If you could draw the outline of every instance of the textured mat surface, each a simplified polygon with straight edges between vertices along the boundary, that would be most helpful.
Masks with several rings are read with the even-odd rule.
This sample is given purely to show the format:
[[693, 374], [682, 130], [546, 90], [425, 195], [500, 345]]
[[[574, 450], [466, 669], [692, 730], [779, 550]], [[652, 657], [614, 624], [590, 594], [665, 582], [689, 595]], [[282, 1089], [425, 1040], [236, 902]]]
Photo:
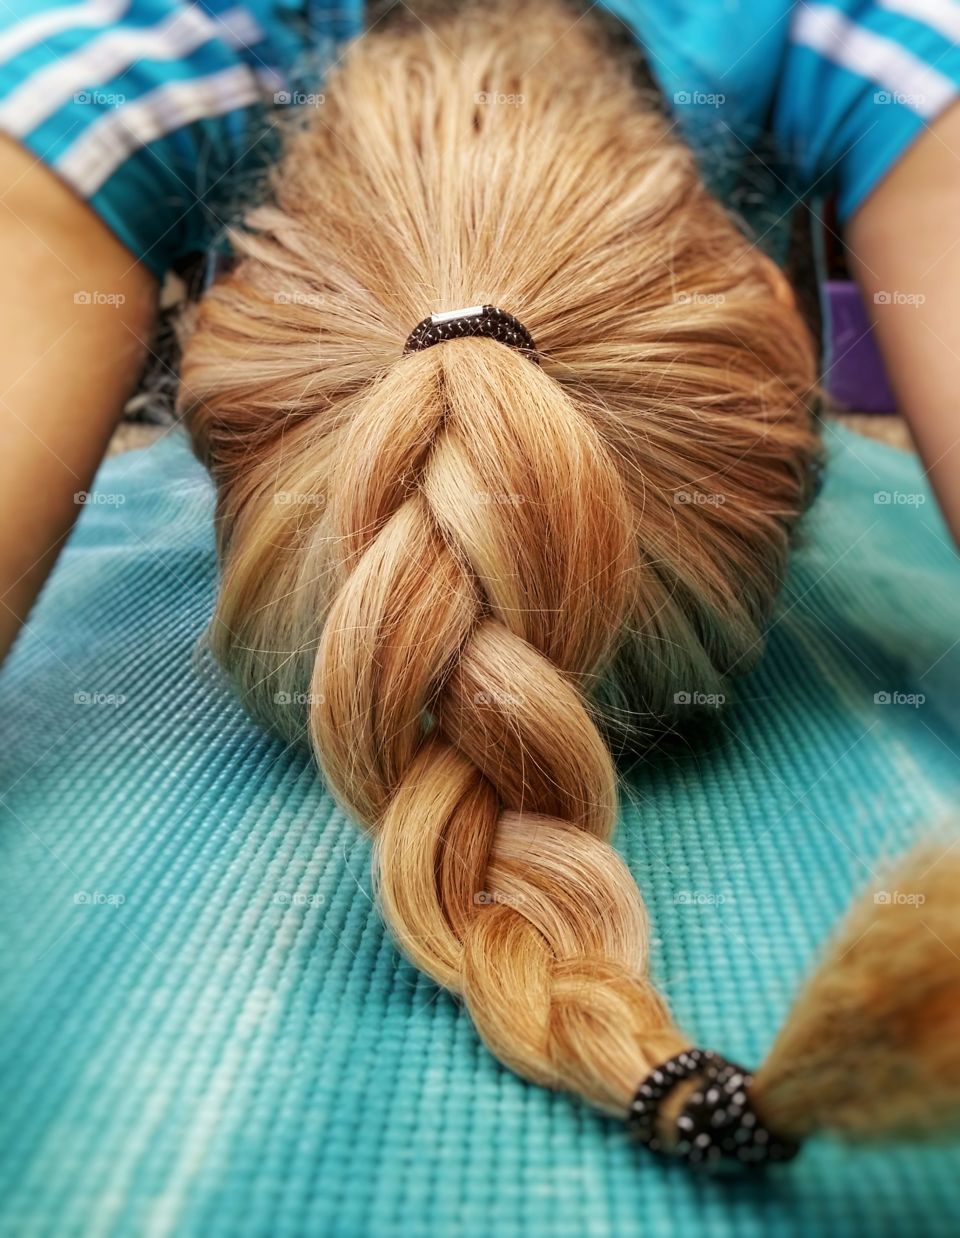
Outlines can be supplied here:
[[[368, 844], [334, 806], [305, 757], [256, 732], [196, 648], [214, 590], [209, 486], [177, 438], [107, 463], [71, 543], [0, 681], [5, 740], [0, 751], [0, 1232], [21, 1235], [493, 1235], [504, 1237], [691, 1236], [957, 1234], [960, 1158], [957, 1148], [851, 1151], [822, 1141], [763, 1184], [699, 1181], [632, 1148], [621, 1129], [571, 1100], [524, 1085], [484, 1052], [462, 1010], [397, 956], [371, 903]], [[716, 737], [630, 776], [617, 841], [646, 893], [655, 929], [655, 967], [682, 1022], [697, 1039], [749, 1064], [760, 1059], [817, 947], [852, 895], [884, 861], [953, 809], [960, 784], [960, 571], [913, 458], [835, 430], [828, 486], [809, 522], [765, 662], [742, 683]]]

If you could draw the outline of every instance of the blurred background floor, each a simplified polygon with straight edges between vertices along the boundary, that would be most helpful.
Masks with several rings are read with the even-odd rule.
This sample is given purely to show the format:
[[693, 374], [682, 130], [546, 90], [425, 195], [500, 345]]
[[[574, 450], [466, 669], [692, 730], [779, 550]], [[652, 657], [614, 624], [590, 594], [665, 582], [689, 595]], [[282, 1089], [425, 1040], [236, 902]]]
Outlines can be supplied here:
[[903, 450], [915, 451], [912, 438], [906, 423], [902, 417], [894, 415], [847, 413], [832, 413], [828, 415], [840, 423], [859, 433]]

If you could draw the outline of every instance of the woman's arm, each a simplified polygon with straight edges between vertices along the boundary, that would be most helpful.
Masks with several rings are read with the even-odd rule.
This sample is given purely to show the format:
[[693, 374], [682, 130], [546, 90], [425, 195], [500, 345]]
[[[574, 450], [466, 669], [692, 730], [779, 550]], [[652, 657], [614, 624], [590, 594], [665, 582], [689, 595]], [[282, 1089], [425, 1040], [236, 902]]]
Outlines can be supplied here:
[[847, 230], [851, 265], [870, 307], [893, 385], [955, 540], [960, 544], [960, 104], [955, 104], [920, 137], [855, 214]]
[[83, 503], [76, 497], [87, 490], [140, 367], [155, 310], [157, 283], [90, 209], [50, 171], [15, 142], [0, 137], [0, 509], [0, 659], [7, 653]]

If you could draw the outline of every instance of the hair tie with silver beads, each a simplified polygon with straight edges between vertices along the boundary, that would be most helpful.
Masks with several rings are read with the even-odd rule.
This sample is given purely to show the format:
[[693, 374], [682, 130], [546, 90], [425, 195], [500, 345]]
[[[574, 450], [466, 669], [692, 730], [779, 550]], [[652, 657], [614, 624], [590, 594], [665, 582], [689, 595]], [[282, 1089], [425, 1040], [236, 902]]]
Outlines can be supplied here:
[[[760, 1167], [792, 1159], [799, 1150], [799, 1143], [775, 1134], [764, 1126], [750, 1102], [749, 1093], [752, 1074], [710, 1050], [691, 1049], [682, 1052], [655, 1068], [640, 1085], [631, 1106], [628, 1123], [634, 1136], [651, 1150], [685, 1160], [694, 1167], [715, 1168], [736, 1164], [745, 1167]], [[677, 1139], [665, 1145], [656, 1130], [661, 1103], [678, 1083], [697, 1075], [702, 1080], [689, 1097], [677, 1121]]]
[[405, 343], [404, 352], [416, 351], [450, 340], [471, 337], [489, 338], [520, 351], [531, 360], [539, 364], [539, 358], [533, 338], [519, 320], [505, 311], [490, 305], [481, 305], [434, 314], [423, 320], [417, 325]]

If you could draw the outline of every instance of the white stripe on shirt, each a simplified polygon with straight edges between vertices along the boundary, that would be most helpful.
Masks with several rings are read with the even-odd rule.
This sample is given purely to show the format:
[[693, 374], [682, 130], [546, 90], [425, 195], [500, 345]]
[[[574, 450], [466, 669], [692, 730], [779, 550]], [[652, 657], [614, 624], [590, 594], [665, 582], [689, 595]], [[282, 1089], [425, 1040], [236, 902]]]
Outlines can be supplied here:
[[129, 0], [86, 0], [86, 2], [52, 9], [22, 19], [0, 34], [0, 63], [4, 63], [28, 49], [68, 29], [79, 29], [114, 25], [129, 7]]
[[925, 118], [933, 118], [957, 95], [957, 88], [952, 80], [908, 51], [897, 42], [868, 30], [850, 21], [835, 9], [822, 5], [800, 5], [792, 27], [791, 39], [794, 44], [808, 47], [843, 68], [871, 80]]
[[876, 0], [880, 7], [925, 24], [951, 41], [960, 43], [960, 4], [955, 0]]
[[256, 42], [263, 36], [259, 26], [247, 10], [239, 6], [224, 12], [218, 19], [213, 19], [197, 7], [192, 5], [177, 11], [153, 27], [120, 27], [105, 32], [74, 53], [44, 67], [27, 78], [0, 103], [0, 129], [20, 138], [27, 135], [79, 92], [101, 86], [130, 68], [139, 60], [172, 61], [190, 54], [207, 41], [218, 38], [232, 48]]
[[256, 74], [246, 65], [237, 65], [207, 76], [168, 83], [101, 116], [54, 163], [54, 167], [84, 198], [94, 194], [124, 160], [143, 146], [198, 119], [222, 115], [262, 99], [263, 88]]

